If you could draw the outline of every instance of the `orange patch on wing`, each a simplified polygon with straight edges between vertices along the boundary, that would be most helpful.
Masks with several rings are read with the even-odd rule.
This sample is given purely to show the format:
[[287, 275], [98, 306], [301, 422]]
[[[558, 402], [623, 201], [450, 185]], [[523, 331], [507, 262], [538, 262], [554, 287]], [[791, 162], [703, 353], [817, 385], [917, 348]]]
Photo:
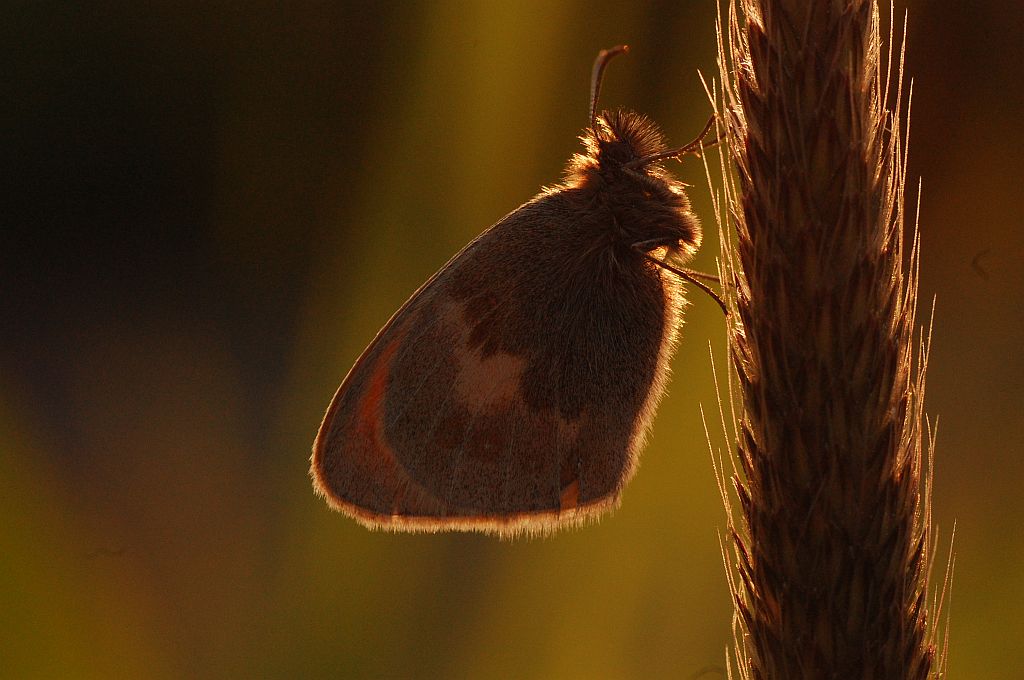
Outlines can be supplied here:
[[560, 510], [567, 510], [575, 508], [579, 505], [579, 480], [575, 479], [562, 490], [560, 497]]
[[481, 357], [479, 352], [471, 352], [464, 348], [458, 348], [453, 351], [459, 362], [459, 371], [456, 378], [456, 388], [468, 406], [480, 408], [496, 404], [506, 404], [518, 395], [520, 379], [526, 364], [526, 360], [511, 354], [499, 352], [487, 357]]
[[396, 489], [394, 497], [391, 506], [391, 511], [392, 515], [399, 515], [405, 502], [408, 491], [408, 486], [403, 486]]
[[356, 476], [372, 479], [391, 495], [387, 511], [364, 508], [330, 492], [327, 485], [322, 488], [335, 505], [367, 526], [383, 526], [398, 521], [404, 514], [421, 513], [428, 516], [440, 516], [446, 513], [445, 505], [413, 480], [400, 462], [387, 440], [384, 430], [384, 400], [387, 391], [392, 362], [406, 334], [402, 329], [378, 354], [369, 368], [371, 372], [362, 395], [354, 406], [355, 427], [359, 435], [370, 445], [366, 448], [360, 446], [349, 449], [349, 462]]
[[358, 426], [361, 432], [369, 437], [377, 447], [383, 449], [387, 448], [381, 440], [381, 434], [382, 416], [381, 407], [389, 376], [391, 362], [401, 342], [401, 335], [390, 342], [381, 352], [375, 363], [374, 368], [364, 395], [360, 401], [356, 411]]
[[518, 396], [521, 377], [526, 367], [527, 359], [505, 352], [496, 352], [485, 357], [479, 348], [470, 350], [469, 343], [472, 328], [464, 304], [451, 300], [444, 302], [441, 313], [447, 324], [457, 333], [458, 338], [451, 351], [458, 364], [455, 387], [464, 404], [474, 412], [484, 411], [495, 405], [506, 406]]

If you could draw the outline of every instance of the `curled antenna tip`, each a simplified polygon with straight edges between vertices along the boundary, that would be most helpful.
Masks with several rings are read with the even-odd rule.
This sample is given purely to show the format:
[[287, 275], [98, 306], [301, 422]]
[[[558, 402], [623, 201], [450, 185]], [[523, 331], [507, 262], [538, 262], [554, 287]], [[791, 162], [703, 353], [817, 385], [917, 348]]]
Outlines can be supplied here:
[[589, 123], [592, 128], [596, 126], [597, 109], [601, 86], [603, 78], [603, 73], [608, 62], [614, 57], [629, 52], [629, 45], [618, 45], [609, 49], [604, 49], [599, 52], [595, 60], [592, 73], [590, 102], [589, 113]]

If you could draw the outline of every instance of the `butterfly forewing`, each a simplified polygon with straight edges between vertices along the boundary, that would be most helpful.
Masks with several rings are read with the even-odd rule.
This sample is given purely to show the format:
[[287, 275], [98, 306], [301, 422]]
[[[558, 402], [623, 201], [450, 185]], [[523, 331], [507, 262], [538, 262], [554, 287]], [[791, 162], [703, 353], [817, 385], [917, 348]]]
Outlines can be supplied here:
[[663, 386], [667, 358], [674, 342], [681, 298], [672, 281], [627, 249], [593, 248], [596, 225], [569, 188], [543, 194], [512, 213], [465, 248], [408, 301], [366, 350], [335, 395], [314, 445], [313, 472], [319, 490], [335, 505], [368, 525], [405, 529], [470, 528], [509, 532], [573, 522], [615, 503], [622, 486], [632, 474], [639, 445]]

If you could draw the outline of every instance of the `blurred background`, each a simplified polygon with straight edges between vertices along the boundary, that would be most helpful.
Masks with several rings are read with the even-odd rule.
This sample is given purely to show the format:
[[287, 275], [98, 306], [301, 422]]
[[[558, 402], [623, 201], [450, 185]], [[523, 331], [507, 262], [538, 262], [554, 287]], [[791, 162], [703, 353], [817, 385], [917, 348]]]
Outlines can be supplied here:
[[[0, 659], [4, 677], [685, 678], [723, 669], [732, 611], [718, 544], [726, 523], [701, 422], [702, 406], [720, 440], [709, 342], [723, 371], [724, 323], [713, 301], [695, 295], [669, 388], [638, 474], [615, 515], [594, 526], [540, 540], [508, 542], [475, 535], [392, 535], [367, 532], [314, 497], [307, 475], [309, 449], [325, 408], [351, 363], [406, 296], [478, 232], [558, 178], [585, 122], [590, 65], [598, 49], [626, 41], [634, 50], [609, 69], [602, 103], [647, 112], [676, 144], [692, 139], [710, 112], [697, 72], [715, 76], [714, 2], [545, 2], [234, 3], [7, 3], [0, 14], [2, 215], [0, 245]], [[940, 421], [934, 505], [943, 555], [957, 522], [950, 667], [954, 677], [1020, 678], [1024, 569], [1023, 457], [1024, 234], [1020, 179], [1023, 164], [1024, 5], [1010, 0], [981, 3], [917, 0], [896, 5], [897, 25], [909, 10], [908, 74], [915, 78], [909, 176], [923, 178], [921, 318], [937, 297], [927, 408]], [[709, 228], [696, 268], [713, 271], [718, 247], [703, 165], [692, 157], [674, 166]]]

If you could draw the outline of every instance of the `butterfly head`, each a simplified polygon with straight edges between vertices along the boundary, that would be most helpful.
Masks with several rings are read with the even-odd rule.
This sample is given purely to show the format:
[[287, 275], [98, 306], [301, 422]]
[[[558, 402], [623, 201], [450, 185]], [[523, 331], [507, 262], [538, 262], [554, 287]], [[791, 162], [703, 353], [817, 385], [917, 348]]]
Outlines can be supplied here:
[[668, 148], [658, 127], [645, 116], [631, 111], [620, 109], [599, 114], [582, 136], [585, 151], [574, 156], [568, 167], [566, 184], [580, 189], [608, 215], [608, 228], [614, 231], [618, 242], [628, 247], [636, 243], [649, 243], [648, 251], [663, 247], [685, 255], [692, 255], [700, 245], [701, 235], [699, 224], [692, 212], [682, 184], [666, 171], [657, 156]]

